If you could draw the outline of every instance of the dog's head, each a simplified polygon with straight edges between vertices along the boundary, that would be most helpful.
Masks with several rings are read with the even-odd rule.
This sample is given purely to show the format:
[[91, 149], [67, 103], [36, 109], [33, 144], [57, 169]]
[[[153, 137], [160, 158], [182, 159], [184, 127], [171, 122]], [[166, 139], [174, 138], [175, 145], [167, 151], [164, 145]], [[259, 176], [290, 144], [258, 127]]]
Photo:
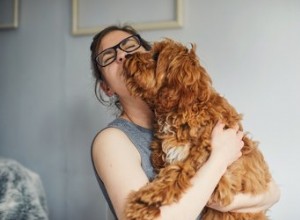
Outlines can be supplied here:
[[190, 49], [181, 44], [170, 39], [167, 39], [162, 41], [154, 43], [151, 51], [142, 53], [140, 52], [128, 55], [124, 65], [124, 75], [126, 84], [132, 95], [141, 97], [143, 99], [153, 108], [160, 107], [166, 111], [190, 105], [196, 101], [199, 102], [204, 102], [209, 99], [211, 91], [211, 80], [205, 70], [200, 64], [195, 51], [195, 44]]

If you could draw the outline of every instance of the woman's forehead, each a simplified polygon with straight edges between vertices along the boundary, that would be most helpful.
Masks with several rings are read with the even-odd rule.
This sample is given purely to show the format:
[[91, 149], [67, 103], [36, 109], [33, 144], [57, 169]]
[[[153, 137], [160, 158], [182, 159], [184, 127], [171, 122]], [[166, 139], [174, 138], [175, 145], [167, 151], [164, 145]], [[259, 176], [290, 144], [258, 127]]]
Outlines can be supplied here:
[[106, 49], [114, 46], [127, 37], [131, 35], [131, 34], [128, 33], [123, 31], [115, 30], [117, 31], [113, 31], [105, 35], [102, 39], [100, 45], [98, 49], [99, 52], [104, 50]]

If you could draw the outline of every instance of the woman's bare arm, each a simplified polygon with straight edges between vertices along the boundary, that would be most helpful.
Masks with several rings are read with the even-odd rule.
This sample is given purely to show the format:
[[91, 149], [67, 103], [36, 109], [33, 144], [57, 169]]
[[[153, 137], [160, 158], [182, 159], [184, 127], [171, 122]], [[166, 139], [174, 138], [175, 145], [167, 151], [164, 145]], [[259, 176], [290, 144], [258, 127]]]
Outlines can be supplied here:
[[250, 194], [243, 194], [241, 193], [236, 195], [233, 200], [232, 203], [225, 207], [223, 207], [217, 204], [209, 204], [208, 206], [219, 211], [224, 212], [232, 211], [233, 212], [257, 212], [261, 211], [266, 210], [272, 206], [279, 201], [280, 195], [280, 190], [278, 186], [273, 179], [270, 181], [268, 189], [269, 190], [264, 193], [257, 195], [254, 196]]
[[117, 215], [118, 219], [124, 219], [123, 214], [124, 207], [127, 197], [132, 190], [137, 190], [149, 182], [148, 179], [141, 166], [141, 158], [136, 148], [128, 138], [121, 130], [113, 128], [108, 128], [99, 133], [95, 139], [93, 145], [93, 151], [92, 153], [95, 166], [98, 174], [101, 178], [105, 186], [114, 208]]

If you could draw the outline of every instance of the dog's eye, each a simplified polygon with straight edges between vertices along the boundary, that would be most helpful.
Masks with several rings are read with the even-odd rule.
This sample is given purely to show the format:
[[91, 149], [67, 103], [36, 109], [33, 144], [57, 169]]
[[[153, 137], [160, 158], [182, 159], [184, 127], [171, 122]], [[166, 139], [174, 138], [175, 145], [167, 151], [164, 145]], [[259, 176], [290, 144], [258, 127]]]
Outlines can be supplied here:
[[154, 53], [152, 57], [153, 59], [153, 60], [157, 61], [158, 59], [159, 53], [155, 52], [157, 53]]

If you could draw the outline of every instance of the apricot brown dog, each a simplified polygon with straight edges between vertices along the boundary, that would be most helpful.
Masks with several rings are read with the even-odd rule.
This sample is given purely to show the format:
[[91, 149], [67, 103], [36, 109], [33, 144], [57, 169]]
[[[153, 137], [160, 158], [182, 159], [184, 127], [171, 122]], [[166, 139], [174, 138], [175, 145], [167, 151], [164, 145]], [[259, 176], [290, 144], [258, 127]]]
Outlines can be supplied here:
[[[241, 117], [232, 105], [212, 87], [212, 81], [205, 69], [201, 66], [195, 51], [195, 45], [190, 49], [180, 43], [169, 39], [154, 43], [150, 52], [140, 53], [135, 53], [127, 57], [124, 67], [124, 77], [128, 88], [132, 95], [140, 97], [146, 101], [155, 114], [154, 139], [151, 146], [152, 150], [151, 160], [157, 172], [155, 179], [139, 190], [130, 194], [125, 208], [126, 218], [133, 220], [151, 220], [160, 215], [160, 206], [175, 203], [190, 185], [190, 180], [209, 157], [211, 150], [210, 138], [212, 130], [218, 121], [222, 121], [228, 128], [238, 124], [242, 131]], [[249, 193], [255, 195], [266, 191], [271, 178], [270, 172], [262, 154], [258, 148], [258, 144], [246, 135], [243, 137], [244, 145], [242, 152], [242, 157], [232, 164], [224, 174], [211, 197], [211, 201], [216, 202], [223, 206], [229, 205], [236, 193]], [[265, 212], [253, 213], [240, 213], [228, 212], [222, 213], [210, 208], [204, 208], [201, 219], [208, 220], [263, 220], [267, 219]]]

